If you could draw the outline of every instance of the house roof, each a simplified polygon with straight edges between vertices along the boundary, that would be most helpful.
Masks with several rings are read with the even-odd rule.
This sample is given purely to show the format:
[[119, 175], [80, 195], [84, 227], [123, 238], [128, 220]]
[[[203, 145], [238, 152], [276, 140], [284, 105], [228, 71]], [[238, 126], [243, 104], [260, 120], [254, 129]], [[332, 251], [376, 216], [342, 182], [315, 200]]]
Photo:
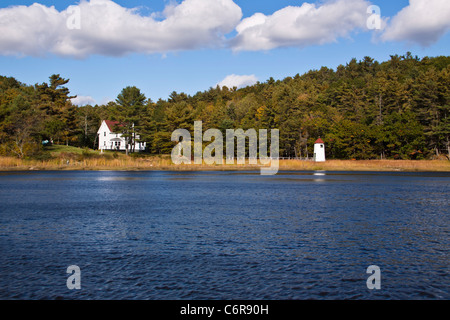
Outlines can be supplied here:
[[324, 144], [324, 141], [320, 138], [316, 140], [315, 144]]
[[125, 126], [118, 121], [106, 120], [104, 120], [106, 124], [111, 132], [114, 132], [114, 127], [116, 126], [121, 127]]

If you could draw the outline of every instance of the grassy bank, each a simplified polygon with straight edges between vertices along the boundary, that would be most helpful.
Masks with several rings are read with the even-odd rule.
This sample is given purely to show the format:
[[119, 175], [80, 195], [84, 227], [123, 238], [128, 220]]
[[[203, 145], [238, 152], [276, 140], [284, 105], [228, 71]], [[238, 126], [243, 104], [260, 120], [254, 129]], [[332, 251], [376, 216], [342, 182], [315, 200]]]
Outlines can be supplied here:
[[[73, 155], [61, 154], [61, 155], [47, 160], [19, 159], [11, 157], [0, 157], [0, 171], [43, 170], [173, 170], [188, 171], [211, 170], [259, 170], [260, 166], [248, 165], [174, 165], [169, 156], [149, 156], [141, 158], [135, 157], [131, 157], [120, 154], [91, 155], [83, 154]], [[450, 161], [444, 160], [361, 160], [357, 161], [347, 160], [329, 160], [323, 163], [316, 163], [311, 161], [289, 160], [280, 160], [279, 170], [288, 171], [311, 171], [315, 170], [336, 171], [397, 171], [450, 172]]]
[[315, 170], [338, 171], [395, 171], [418, 172], [450, 172], [450, 161], [446, 160], [329, 160], [323, 163], [318, 163], [305, 161], [291, 160], [286, 160], [284, 161], [280, 161], [280, 170]]
[[[113, 152], [106, 152], [102, 154], [98, 151], [58, 145], [47, 147], [39, 159], [20, 159], [13, 157], [0, 157], [0, 171], [57, 170], [171, 170], [178, 171], [225, 170], [259, 170], [261, 166], [249, 165], [174, 165], [169, 155], [154, 156], [144, 155], [137, 155], [127, 156], [123, 153]], [[313, 171], [317, 170], [334, 171], [399, 171], [450, 172], [450, 161], [443, 160], [329, 160], [323, 163], [318, 163], [311, 161], [289, 160], [280, 160], [279, 170], [288, 171]]]

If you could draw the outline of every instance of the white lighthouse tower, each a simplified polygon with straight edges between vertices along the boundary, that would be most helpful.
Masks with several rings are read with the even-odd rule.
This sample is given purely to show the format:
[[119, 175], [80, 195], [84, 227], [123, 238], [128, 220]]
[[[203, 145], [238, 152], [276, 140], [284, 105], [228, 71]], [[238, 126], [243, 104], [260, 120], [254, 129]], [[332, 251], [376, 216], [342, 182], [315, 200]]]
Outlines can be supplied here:
[[315, 162], [325, 162], [325, 146], [323, 140], [319, 138], [315, 143], [314, 148], [314, 158]]

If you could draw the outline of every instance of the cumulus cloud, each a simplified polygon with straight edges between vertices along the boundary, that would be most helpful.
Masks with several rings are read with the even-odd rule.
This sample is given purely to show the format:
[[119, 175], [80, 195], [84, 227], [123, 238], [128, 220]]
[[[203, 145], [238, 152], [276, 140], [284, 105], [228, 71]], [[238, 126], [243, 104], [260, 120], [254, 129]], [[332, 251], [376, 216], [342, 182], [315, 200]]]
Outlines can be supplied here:
[[313, 45], [317, 45], [334, 42], [340, 37], [347, 37], [353, 31], [366, 28], [367, 14], [367, 9], [370, 3], [364, 0], [338, 0], [325, 3], [319, 6], [315, 4], [303, 3], [301, 7], [295, 6], [288, 6], [268, 16], [261, 13], [257, 13], [245, 19], [236, 27], [237, 35], [232, 41], [232, 46], [235, 51], [245, 50], [249, 51], [268, 50], [280, 47], [303, 47]]
[[436, 42], [446, 33], [450, 30], [450, 0], [410, 0], [408, 6], [404, 8], [390, 21], [381, 37], [382, 40], [389, 41], [404, 41], [412, 43], [417, 43], [423, 46], [428, 46]]
[[223, 45], [224, 35], [234, 30], [242, 17], [242, 10], [231, 0], [185, 0], [178, 4], [168, 5], [162, 13], [155, 13], [148, 16], [141, 16], [138, 9], [131, 9], [123, 7], [110, 0], [83, 0], [76, 6], [71, 6], [60, 12], [53, 7], [49, 7], [36, 3], [30, 6], [16, 6], [0, 9], [0, 54], [11, 55], [43, 56], [50, 53], [62, 56], [81, 58], [96, 54], [111, 56], [119, 56], [131, 53], [161, 53], [210, 47], [217, 47]]
[[238, 75], [232, 74], [227, 76], [220, 82], [217, 85], [222, 88], [224, 86], [231, 88], [235, 87], [240, 88], [253, 85], [258, 81], [257, 77], [254, 75]]
[[75, 98], [71, 99], [71, 102], [75, 105], [79, 106], [90, 105], [95, 105], [96, 103], [95, 99], [90, 96], [78, 96]]

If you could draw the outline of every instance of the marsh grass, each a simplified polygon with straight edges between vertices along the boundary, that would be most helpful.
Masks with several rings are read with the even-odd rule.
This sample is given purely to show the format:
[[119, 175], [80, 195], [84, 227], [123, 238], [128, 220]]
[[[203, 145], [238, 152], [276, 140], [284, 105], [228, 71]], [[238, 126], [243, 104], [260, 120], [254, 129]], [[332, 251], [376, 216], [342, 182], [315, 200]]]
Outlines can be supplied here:
[[314, 170], [337, 171], [427, 171], [429, 172], [450, 171], [450, 161], [446, 160], [329, 160], [323, 163], [318, 163], [311, 161], [289, 160], [280, 160], [280, 170]]
[[[174, 165], [171, 160], [170, 156], [157, 156], [131, 157], [120, 154], [107, 153], [101, 154], [97, 153], [91, 154], [64, 152], [58, 153], [60, 154], [49, 159], [40, 160], [32, 159], [20, 159], [12, 157], [0, 157], [0, 171], [21, 170], [165, 170], [188, 171], [219, 170], [260, 170], [260, 165], [210, 165], [204, 164], [200, 165], [190, 164]], [[279, 171], [313, 171], [317, 170], [334, 171], [405, 171], [450, 172], [450, 161], [444, 160], [359, 160], [355, 161], [349, 160], [329, 160], [323, 163], [318, 163], [310, 161], [292, 160], [280, 160]]]

